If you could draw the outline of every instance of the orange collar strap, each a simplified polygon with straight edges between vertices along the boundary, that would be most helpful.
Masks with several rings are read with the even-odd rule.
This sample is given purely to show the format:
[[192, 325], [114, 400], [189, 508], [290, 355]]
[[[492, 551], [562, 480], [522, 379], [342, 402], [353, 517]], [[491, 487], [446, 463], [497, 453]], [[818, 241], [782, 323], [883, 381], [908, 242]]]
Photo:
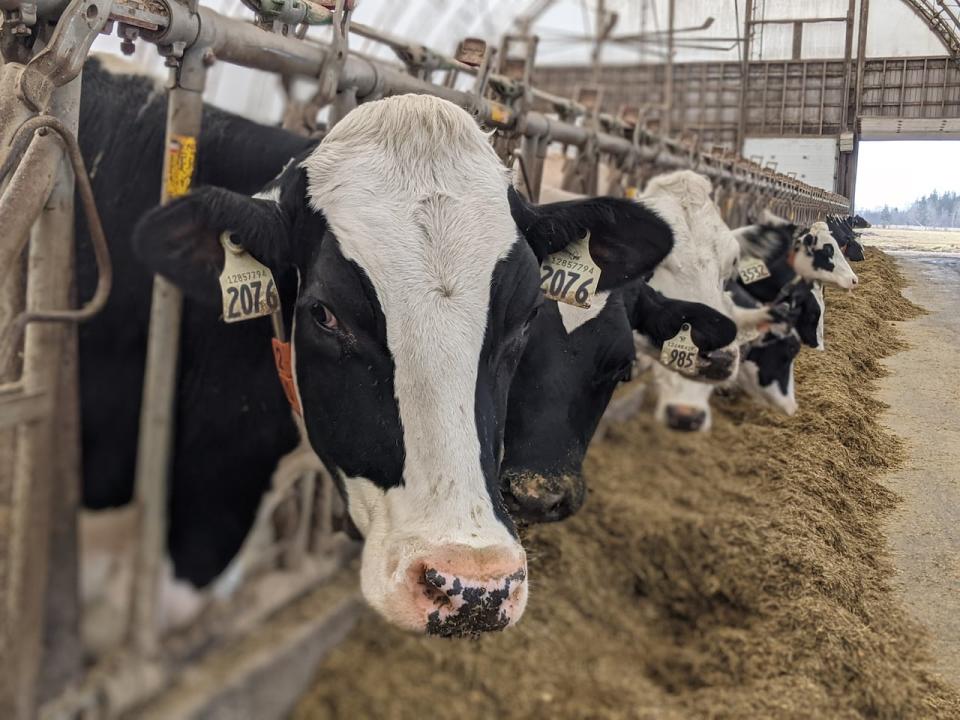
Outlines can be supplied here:
[[290, 342], [284, 342], [274, 337], [272, 341], [272, 345], [276, 367], [280, 382], [291, 408], [298, 416], [302, 417], [302, 411], [297, 394], [292, 373], [292, 350]]

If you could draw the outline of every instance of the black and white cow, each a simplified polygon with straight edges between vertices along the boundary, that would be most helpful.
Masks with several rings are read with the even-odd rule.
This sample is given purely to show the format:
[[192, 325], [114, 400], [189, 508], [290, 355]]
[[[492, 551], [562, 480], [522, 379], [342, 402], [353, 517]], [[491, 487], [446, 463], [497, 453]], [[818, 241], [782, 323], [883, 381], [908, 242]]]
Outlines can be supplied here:
[[838, 243], [847, 259], [853, 261], [864, 261], [864, 253], [862, 245], [858, 241], [854, 228], [862, 228], [869, 227], [869, 223], [859, 215], [843, 217], [838, 215], [831, 215], [826, 218], [826, 222], [831, 233]]
[[[748, 396], [762, 404], [791, 416], [797, 411], [794, 376], [794, 361], [801, 348], [801, 337], [798, 326], [803, 318], [803, 305], [798, 296], [804, 293], [810, 295], [810, 285], [802, 281], [788, 287], [788, 296], [777, 297], [786, 307], [786, 318], [759, 328], [749, 337], [743, 339], [741, 346], [741, 360], [736, 386], [746, 392]], [[730, 283], [729, 290], [734, 301], [739, 306], [749, 308], [763, 305], [738, 283]], [[816, 318], [808, 328], [815, 333]], [[812, 305], [819, 318], [819, 308], [814, 301]]]
[[[144, 76], [107, 72], [95, 58], [84, 65], [78, 139], [87, 165], [115, 268], [112, 292], [104, 310], [91, 321], [79, 326], [79, 366], [82, 421], [83, 506], [97, 510], [127, 505], [132, 499], [152, 281], [152, 272], [135, 257], [130, 239], [136, 221], [159, 199], [164, 155], [165, 93], [161, 85]], [[174, 449], [169, 492], [168, 546], [178, 578], [190, 586], [204, 586], [217, 576], [239, 549], [254, 518], [278, 458], [298, 445], [298, 433], [277, 378], [270, 347], [271, 329], [254, 322], [243, 329], [218, 322], [214, 312], [188, 301], [184, 313]], [[207, 106], [200, 138], [196, 182], [252, 194], [276, 175], [288, 159], [316, 143], [278, 129], [265, 127]], [[85, 219], [78, 208], [76, 220], [78, 251], [78, 293], [88, 298], [97, 281]], [[164, 591], [177, 595], [180, 583], [172, 583]], [[232, 362], [233, 357], [251, 358], [249, 362]]]
[[[761, 301], [768, 302], [779, 294], [787, 284], [801, 280], [810, 283], [813, 300], [817, 303], [820, 311], [817, 318], [816, 343], [813, 347], [823, 350], [824, 306], [822, 284], [829, 284], [852, 291], [858, 284], [858, 277], [852, 270], [825, 222], [816, 222], [808, 228], [799, 228], [788, 221], [766, 212], [760, 224], [740, 228], [734, 232], [738, 237], [767, 236], [778, 229], [785, 235], [792, 235], [793, 242], [788, 253], [784, 256], [767, 261], [770, 277], [749, 284], [747, 291]], [[807, 330], [812, 318], [810, 298], [802, 293], [799, 297], [805, 310], [799, 330], [803, 339], [807, 342]]]
[[[268, 319], [222, 325], [218, 276], [224, 260], [220, 238], [225, 232], [274, 273], [292, 345], [296, 392], [312, 447], [340, 481], [352, 519], [366, 538], [361, 575], [363, 594], [384, 616], [403, 627], [447, 635], [505, 628], [520, 618], [527, 596], [525, 555], [500, 498], [498, 467], [510, 382], [526, 344], [531, 320], [540, 304], [538, 261], [590, 232], [590, 252], [602, 272], [598, 290], [611, 291], [646, 274], [671, 250], [671, 230], [658, 216], [631, 202], [605, 199], [538, 207], [535, 217], [521, 212], [502, 165], [469, 115], [447, 102], [430, 97], [404, 96], [362, 105], [336, 126], [316, 149], [306, 151], [257, 197], [206, 187], [147, 214], [131, 239], [113, 232], [111, 249], [121, 265], [133, 248], [146, 267], [120, 284], [112, 309], [92, 324], [80, 360], [94, 369], [104, 354], [114, 354], [116, 377], [132, 375], [127, 393], [110, 393], [115, 405], [134, 405], [124, 425], [103, 405], [112, 374], [102, 367], [86, 377], [85, 444], [109, 444], [119, 457], [132, 457], [146, 326], [127, 310], [135, 306], [143, 319], [149, 299], [149, 271], [160, 272], [182, 287], [187, 297], [183, 330], [171, 512], [190, 483], [210, 488], [189, 498], [188, 513], [217, 522], [224, 494], [248, 481], [265, 484], [270, 471], [254, 472], [297, 444], [296, 429], [275, 375]], [[122, 166], [109, 184], [113, 192], [157, 187], [151, 169]], [[170, 533], [170, 548], [194, 547], [199, 523], [185, 523]], [[192, 572], [207, 579], [237, 549], [222, 546]], [[94, 451], [88, 472], [116, 462]], [[249, 523], [233, 514], [238, 543]], [[144, 100], [142, 118], [163, 117]], [[626, 229], [646, 228], [640, 241]], [[251, 162], [233, 153], [226, 163]]]
[[[724, 315], [702, 304], [668, 299], [640, 280], [618, 291], [596, 297], [589, 310], [548, 300], [531, 329], [530, 339], [510, 391], [501, 477], [508, 504], [515, 516], [531, 522], [559, 521], [579, 510], [587, 494], [582, 471], [584, 456], [617, 384], [629, 378], [636, 358], [634, 333], [642, 337], [646, 347], [658, 347], [678, 333], [683, 323], [690, 323], [694, 340], [703, 353], [727, 347], [736, 338], [737, 326]], [[710, 368], [701, 376], [709, 380]]]
[[[641, 198], [659, 211], [675, 229], [676, 242], [671, 253], [654, 271], [649, 284], [669, 296], [704, 303], [728, 315], [742, 332], [752, 332], [775, 318], [768, 307], [750, 308], [737, 306], [726, 291], [726, 284], [736, 273], [742, 245], [751, 245], [775, 250], [779, 245], [762, 236], [738, 239], [725, 224], [711, 197], [712, 187], [709, 179], [689, 171], [682, 171], [652, 178]], [[688, 431], [708, 430], [710, 426], [709, 398], [713, 390], [712, 386], [695, 382], [676, 372], [654, 365], [653, 375], [657, 393], [656, 418], [674, 429]], [[740, 348], [737, 342], [729, 349], [737, 357], [726, 380], [734, 380], [739, 370]]]

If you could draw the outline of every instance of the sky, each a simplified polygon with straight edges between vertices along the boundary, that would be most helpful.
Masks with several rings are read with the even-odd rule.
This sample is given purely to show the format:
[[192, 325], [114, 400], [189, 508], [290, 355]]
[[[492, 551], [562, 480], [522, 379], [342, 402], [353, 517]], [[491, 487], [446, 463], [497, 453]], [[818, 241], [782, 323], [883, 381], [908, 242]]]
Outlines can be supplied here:
[[856, 200], [858, 208], [869, 209], [881, 208], [885, 205], [902, 208], [908, 207], [915, 200], [934, 190], [960, 192], [960, 141], [877, 141], [860, 143], [857, 177]]

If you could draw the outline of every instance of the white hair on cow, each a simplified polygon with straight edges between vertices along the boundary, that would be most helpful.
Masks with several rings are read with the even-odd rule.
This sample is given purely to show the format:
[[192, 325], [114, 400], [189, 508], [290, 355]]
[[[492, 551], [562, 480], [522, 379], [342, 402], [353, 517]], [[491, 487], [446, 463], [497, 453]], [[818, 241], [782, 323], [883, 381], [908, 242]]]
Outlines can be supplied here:
[[[671, 226], [675, 240], [673, 249], [655, 271], [648, 284], [670, 298], [703, 303], [724, 314], [745, 327], [768, 317], [765, 310], [757, 312], [737, 308], [723, 287], [735, 271], [740, 253], [740, 244], [721, 216], [711, 196], [712, 186], [708, 178], [691, 171], [678, 171], [653, 178], [639, 199], [644, 205], [653, 209]], [[708, 430], [711, 424], [709, 405], [712, 386], [698, 383], [657, 365], [653, 371], [658, 394], [656, 417], [662, 421], [666, 420], [668, 406], [690, 408], [705, 412], [705, 421], [699, 429]], [[735, 374], [737, 369], [735, 364], [730, 371]]]
[[366, 539], [361, 580], [366, 598], [393, 621], [414, 627], [419, 619], [398, 617], [391, 596], [404, 581], [403, 570], [434, 546], [445, 543], [474, 548], [507, 547], [523, 558], [520, 546], [496, 516], [483, 472], [475, 409], [477, 362], [484, 341], [494, 268], [518, 242], [518, 231], [508, 204], [508, 172], [470, 115], [448, 101], [424, 95], [405, 95], [363, 104], [338, 123], [304, 162], [311, 208], [323, 213], [344, 257], [356, 263], [370, 280], [384, 315], [388, 346], [395, 364], [394, 387], [404, 435], [405, 455], [402, 485], [385, 492], [361, 477], [345, 481], [352, 513]]

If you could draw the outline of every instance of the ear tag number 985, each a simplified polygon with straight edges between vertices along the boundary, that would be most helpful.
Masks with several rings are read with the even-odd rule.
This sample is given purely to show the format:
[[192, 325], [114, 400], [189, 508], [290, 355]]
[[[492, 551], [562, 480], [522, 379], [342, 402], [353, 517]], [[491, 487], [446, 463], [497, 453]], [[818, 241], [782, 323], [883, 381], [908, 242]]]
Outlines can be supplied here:
[[660, 360], [663, 365], [686, 375], [694, 375], [697, 371], [697, 360], [699, 349], [692, 339], [691, 334], [691, 327], [688, 323], [684, 323], [677, 335], [663, 343]]
[[589, 251], [589, 243], [590, 235], [589, 230], [583, 238], [569, 245], [562, 250], [547, 256], [541, 266], [541, 288], [547, 298], [583, 308], [589, 308], [592, 297], [596, 294], [601, 272], [599, 267], [594, 263]]
[[229, 232], [225, 232], [219, 237], [224, 250], [224, 266], [219, 278], [221, 288], [223, 305], [223, 319], [227, 324], [269, 315], [280, 307], [278, 294], [271, 270], [251, 256], [240, 246], [232, 241]]

